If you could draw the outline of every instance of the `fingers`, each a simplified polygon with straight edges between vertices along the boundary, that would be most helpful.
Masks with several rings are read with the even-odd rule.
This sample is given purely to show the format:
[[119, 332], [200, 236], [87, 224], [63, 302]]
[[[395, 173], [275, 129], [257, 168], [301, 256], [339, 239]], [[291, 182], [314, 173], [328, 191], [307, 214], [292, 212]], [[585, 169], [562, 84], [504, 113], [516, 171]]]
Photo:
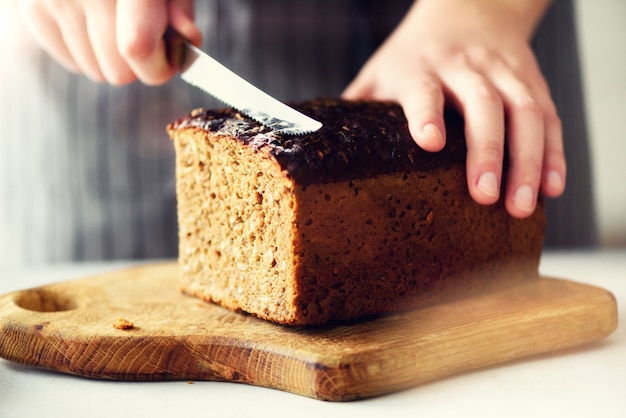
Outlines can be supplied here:
[[174, 28], [194, 45], [200, 46], [202, 42], [202, 35], [198, 28], [194, 22], [194, 0], [169, 0], [169, 7], [170, 25]]
[[168, 25], [172, 25], [176, 30], [193, 43], [200, 44], [201, 36], [199, 31], [193, 22], [193, 1], [187, 0], [168, 1], [164, 0], [119, 0], [117, 6], [117, 43], [121, 54], [137, 77], [144, 83], [150, 85], [162, 84], [171, 78], [176, 72], [177, 68], [167, 60], [167, 45], [163, 38]]
[[87, 27], [88, 38], [93, 50], [94, 55], [101, 72], [103, 79], [112, 84], [117, 85], [122, 85], [130, 83], [137, 79], [135, 74], [120, 53], [117, 45], [114, 28], [116, 27], [116, 11], [115, 2], [109, 1], [93, 1], [90, 8], [85, 10]]
[[115, 84], [132, 81], [137, 78], [128, 74], [128, 68], [118, 54], [114, 36], [111, 29], [115, 27], [115, 12], [114, 3], [106, 0], [93, 0], [87, 3], [88, 8], [79, 2], [69, 1], [52, 1], [44, 2], [32, 0], [22, 0], [20, 4], [23, 16], [38, 43], [56, 60], [71, 71], [83, 74], [94, 81], [110, 81]]
[[438, 79], [431, 74], [425, 73], [417, 77], [413, 84], [398, 99], [408, 117], [409, 130], [416, 143], [425, 150], [433, 152], [440, 151], [445, 145], [445, 124], [443, 116], [444, 105], [445, 99], [441, 83]]
[[[57, 22], [48, 8], [41, 7], [40, 3], [35, 0], [20, 0], [19, 6], [22, 17], [38, 44], [58, 62], [67, 69], [77, 73], [81, 71], [79, 66], [66, 44], [61, 30]], [[50, 5], [49, 2], [46, 6]]]
[[344, 99], [349, 100], [356, 100], [360, 99], [369, 100], [374, 99], [374, 93], [373, 95], [374, 85], [370, 81], [368, 77], [363, 74], [367, 66], [361, 72], [344, 90], [341, 95]]
[[510, 163], [505, 201], [506, 208], [512, 215], [520, 218], [528, 216], [534, 211], [538, 194], [542, 171], [544, 149], [545, 133], [542, 109], [531, 96], [520, 96], [509, 106], [509, 143]]
[[467, 147], [467, 181], [470, 194], [475, 201], [482, 204], [493, 204], [499, 199], [503, 164], [505, 127], [504, 122], [504, 104], [500, 93], [486, 77], [470, 68], [461, 67], [454, 69], [446, 70], [442, 74], [451, 95], [463, 112], [465, 121], [465, 132]]
[[126, 84], [138, 79], [151, 85], [164, 83], [174, 75], [177, 69], [167, 61], [166, 46], [162, 38], [169, 24], [197, 46], [201, 43], [201, 35], [193, 20], [193, 0], [78, 0], [49, 1], [31, 0], [20, 0], [20, 8], [25, 21], [39, 44], [57, 61], [71, 71], [83, 74], [95, 81], [105, 81], [117, 85]]
[[545, 131], [546, 139], [544, 153], [544, 163], [542, 177], [541, 188], [544, 194], [549, 197], [558, 197], [564, 192], [566, 181], [566, 168], [561, 121], [555, 110], [551, 109], [546, 116], [545, 121]]
[[507, 210], [514, 217], [523, 218], [529, 216], [534, 212], [540, 192], [552, 197], [560, 195], [564, 190], [565, 168], [560, 122], [548, 91], [544, 87], [540, 72], [530, 67], [525, 68], [526, 76], [521, 76], [502, 61], [497, 64], [478, 70], [471, 68], [456, 77], [446, 77], [446, 81], [462, 108], [466, 123], [466, 137], [468, 149], [467, 164], [468, 187], [471, 195], [479, 203], [486, 204], [493, 203], [498, 199], [505, 144], [508, 149], [508, 168], [504, 199]]
[[522, 218], [530, 215], [535, 209], [537, 198], [540, 192], [549, 197], [556, 197], [564, 191], [566, 168], [563, 147], [561, 124], [546, 84], [533, 59], [529, 59], [521, 75], [519, 70], [505, 64], [490, 66], [489, 76], [502, 96], [507, 116], [507, 144], [509, 151], [509, 166], [506, 189], [505, 202], [508, 211], [514, 216]]
[[[346, 88], [341, 96], [347, 100], [365, 99], [394, 100], [401, 105], [407, 118], [411, 135], [418, 145], [424, 149], [433, 152], [441, 150], [445, 145], [445, 125], [443, 114], [445, 99], [441, 82], [434, 74], [426, 72], [415, 72], [408, 76], [402, 73], [396, 74], [382, 67], [380, 71], [375, 64], [365, 66], [357, 76]], [[376, 83], [377, 74], [393, 74], [391, 78], [401, 80], [399, 89], [386, 89], [384, 80]]]
[[81, 10], [68, 7], [64, 9], [60, 5], [60, 9], [52, 11], [59, 14], [58, 20], [64, 42], [81, 72], [94, 81], [104, 81], [104, 76], [102, 72], [90, 40], [88, 30], [86, 17]]
[[117, 45], [121, 55], [126, 61], [131, 69], [142, 82], [149, 85], [155, 85], [163, 83], [173, 76], [176, 69], [170, 66], [166, 58], [166, 47], [163, 37], [168, 24], [168, 15], [165, 0], [118, 0], [117, 5]]
[[[427, 151], [438, 151], [445, 145], [445, 127], [443, 117], [444, 100], [449, 100], [458, 107], [464, 116], [467, 147], [467, 178], [469, 193], [475, 201], [481, 204], [492, 204], [502, 198], [511, 216], [525, 218], [534, 212], [539, 194], [555, 197], [562, 193], [565, 185], [565, 163], [560, 122], [545, 83], [537, 67], [524, 65], [524, 76], [501, 58], [491, 57], [487, 62], [479, 63], [457, 58], [435, 63], [415, 65], [412, 73], [391, 72], [390, 67], [377, 68], [368, 64], [344, 92], [344, 97], [350, 99], [361, 98], [395, 100], [401, 104], [407, 117], [410, 132], [418, 145]], [[505, 148], [508, 148], [508, 168], [506, 184], [502, 188]], [[394, 84], [390, 82], [379, 74], [393, 74]]]

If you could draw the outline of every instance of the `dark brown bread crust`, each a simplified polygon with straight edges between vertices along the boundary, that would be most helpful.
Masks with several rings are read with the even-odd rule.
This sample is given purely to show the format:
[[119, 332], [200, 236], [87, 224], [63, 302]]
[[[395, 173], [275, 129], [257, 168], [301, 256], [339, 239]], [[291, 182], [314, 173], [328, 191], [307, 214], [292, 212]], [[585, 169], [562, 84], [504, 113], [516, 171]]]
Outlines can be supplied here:
[[199, 110], [167, 126], [176, 146], [181, 282], [184, 293], [285, 325], [315, 325], [420, 307], [508, 287], [537, 278], [545, 222], [542, 201], [530, 219], [512, 219], [501, 202], [490, 206], [477, 205], [468, 194], [465, 173], [465, 145], [462, 120], [455, 112], [446, 112], [447, 147], [437, 154], [421, 151], [410, 137], [401, 108], [391, 103], [318, 100], [295, 106], [325, 124], [320, 132], [299, 137], [280, 137], [231, 110], [213, 111]]
[[418, 147], [412, 139], [407, 127], [407, 122], [401, 107], [393, 103], [360, 101], [347, 101], [336, 99], [320, 99], [293, 105], [295, 108], [323, 123], [323, 127], [315, 133], [301, 136], [281, 136], [230, 109], [216, 110], [199, 109], [169, 126], [173, 130], [194, 127], [215, 133], [231, 136], [255, 150], [267, 148], [284, 170], [288, 171], [298, 184], [305, 184], [341, 181], [415, 169], [431, 169], [463, 163], [466, 152], [462, 121], [457, 112], [447, 109], [445, 116], [447, 123], [447, 141], [445, 149], [438, 153], [429, 153]]

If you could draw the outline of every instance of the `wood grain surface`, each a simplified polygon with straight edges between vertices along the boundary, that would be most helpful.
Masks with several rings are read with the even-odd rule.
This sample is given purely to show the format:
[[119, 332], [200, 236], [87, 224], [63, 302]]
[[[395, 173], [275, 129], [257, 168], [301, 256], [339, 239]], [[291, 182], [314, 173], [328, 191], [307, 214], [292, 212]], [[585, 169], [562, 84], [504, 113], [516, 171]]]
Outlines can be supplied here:
[[230, 311], [183, 295], [178, 290], [178, 268], [176, 263], [146, 265], [91, 277], [11, 293], [0, 297], [0, 357], [16, 362], [90, 378], [145, 381], [150, 380], [220, 380], [264, 386], [324, 400], [341, 401], [377, 396], [454, 374], [536, 354], [584, 344], [608, 336], [617, 326], [617, 304], [612, 294], [606, 290], [565, 280], [542, 277], [511, 289], [478, 297], [355, 323], [315, 328], [288, 328]]

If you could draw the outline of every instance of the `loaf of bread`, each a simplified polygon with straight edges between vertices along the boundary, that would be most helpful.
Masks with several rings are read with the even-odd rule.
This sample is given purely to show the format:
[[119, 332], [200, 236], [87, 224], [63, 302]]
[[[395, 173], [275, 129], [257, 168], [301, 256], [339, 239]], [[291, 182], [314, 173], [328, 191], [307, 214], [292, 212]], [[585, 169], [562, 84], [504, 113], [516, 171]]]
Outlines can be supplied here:
[[522, 220], [510, 217], [501, 203], [486, 207], [475, 203], [468, 194], [465, 172], [466, 152], [462, 118], [452, 111], [446, 111], [447, 145], [441, 152], [429, 153], [420, 149], [411, 138], [402, 109], [396, 104], [319, 99], [294, 106], [325, 125], [319, 132], [300, 136], [281, 136], [229, 109], [217, 111], [199, 109], [167, 126], [175, 145], [181, 276], [181, 288], [187, 294], [284, 325], [318, 325], [333, 321], [344, 321], [445, 302], [513, 285], [537, 278], [545, 221], [541, 202], [532, 217]]

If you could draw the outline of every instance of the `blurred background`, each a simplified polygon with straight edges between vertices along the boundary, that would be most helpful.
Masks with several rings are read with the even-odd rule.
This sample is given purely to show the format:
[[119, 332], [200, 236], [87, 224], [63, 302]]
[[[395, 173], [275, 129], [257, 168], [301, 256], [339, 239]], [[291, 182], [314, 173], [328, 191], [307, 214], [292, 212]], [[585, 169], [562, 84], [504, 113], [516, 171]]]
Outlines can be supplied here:
[[[625, 130], [621, 123], [626, 121], [626, 21], [626, 0], [576, 0], [580, 51], [583, 63], [583, 78], [586, 101], [588, 125], [591, 138], [591, 149], [594, 174], [595, 200], [601, 247], [626, 247], [626, 137]], [[26, 43], [22, 41], [23, 29], [15, 13], [15, 0], [0, 0], [0, 43], [3, 58], [0, 67], [0, 79], [3, 88], [13, 88], [10, 80], [20, 71], [27, 71], [27, 68], [12, 68], [16, 57], [24, 56]], [[19, 133], [4, 132], [7, 141], [20, 141]], [[10, 246], [0, 246], [0, 250], [9, 259], [11, 250]], [[3, 99], [0, 103], [4, 112], [11, 103]], [[0, 220], [0, 234], [10, 226]], [[176, 109], [175, 114], [184, 114], [189, 109]], [[12, 185], [17, 185], [20, 178], [11, 179]], [[5, 163], [13, 163], [7, 156]], [[0, 90], [0, 98], [5, 95]], [[39, 124], [45, 121], [32, 121]]]
[[595, 197], [600, 233], [600, 244], [605, 247], [626, 246], [626, 131], [622, 124], [626, 119], [626, 0], [577, 0], [577, 15], [579, 31], [579, 42], [583, 64], [584, 90], [587, 103], [587, 116], [591, 138], [591, 147], [594, 175]]

